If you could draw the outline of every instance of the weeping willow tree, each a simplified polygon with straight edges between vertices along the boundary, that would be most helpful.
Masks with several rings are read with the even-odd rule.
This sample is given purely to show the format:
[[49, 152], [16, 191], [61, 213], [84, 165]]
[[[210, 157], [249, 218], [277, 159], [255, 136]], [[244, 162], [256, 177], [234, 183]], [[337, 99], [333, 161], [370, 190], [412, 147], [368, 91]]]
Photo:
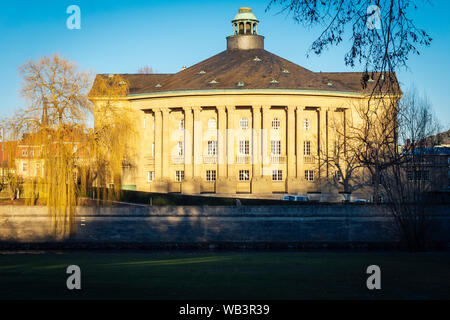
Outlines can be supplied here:
[[86, 142], [86, 118], [90, 111], [90, 105], [86, 95], [91, 84], [89, 74], [78, 70], [77, 65], [56, 55], [49, 57], [45, 57], [35, 62], [31, 61], [23, 65], [19, 70], [23, 77], [22, 93], [27, 102], [27, 107], [17, 113], [11, 120], [11, 128], [27, 147], [34, 150], [28, 161], [35, 166], [33, 173], [30, 167], [29, 174], [24, 175], [24, 193], [30, 204], [34, 204], [36, 198], [43, 198], [48, 208], [52, 227], [55, 237], [60, 238], [68, 237], [74, 230], [74, 216], [79, 190], [77, 178], [78, 172], [78, 158], [77, 145]]
[[96, 79], [93, 88], [90, 93], [90, 98], [95, 102], [94, 113], [95, 123], [92, 148], [95, 154], [95, 163], [92, 167], [96, 169], [92, 176], [94, 185], [98, 187], [102, 194], [97, 196], [102, 199], [111, 200], [115, 200], [120, 198], [120, 194], [123, 172], [125, 168], [134, 166], [133, 159], [135, 158], [136, 134], [137, 136], [136, 126], [137, 116], [136, 111], [131, 108], [123, 98], [129, 93], [129, 84], [121, 75], [99, 75]]

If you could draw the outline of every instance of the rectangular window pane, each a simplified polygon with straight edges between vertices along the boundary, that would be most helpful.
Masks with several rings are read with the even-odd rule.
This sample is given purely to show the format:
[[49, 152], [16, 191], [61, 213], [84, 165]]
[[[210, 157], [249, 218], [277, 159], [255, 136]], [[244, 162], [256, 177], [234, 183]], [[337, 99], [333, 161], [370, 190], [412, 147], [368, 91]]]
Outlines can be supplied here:
[[216, 170], [207, 170], [206, 173], [206, 181], [216, 181]]
[[250, 150], [249, 146], [250, 144], [248, 140], [244, 141], [239, 141], [239, 154], [242, 155], [248, 155], [250, 154]]
[[182, 182], [180, 181], [184, 180], [184, 171], [176, 171], [175, 174], [175, 181], [178, 182]]
[[306, 156], [310, 156], [311, 154], [311, 145], [310, 141], [304, 141], [304, 155]]
[[208, 155], [216, 155], [217, 153], [217, 141], [208, 141], [207, 149]]
[[273, 170], [272, 173], [272, 180], [275, 181], [282, 181], [283, 179], [282, 174], [282, 170]]
[[271, 141], [271, 154], [274, 155], [281, 155], [281, 141], [277, 140], [273, 141]]
[[249, 181], [249, 170], [240, 170], [239, 173], [239, 181]]
[[314, 171], [312, 170], [305, 170], [305, 180], [308, 181], [314, 181]]
[[178, 156], [183, 156], [184, 154], [184, 142], [178, 142]]

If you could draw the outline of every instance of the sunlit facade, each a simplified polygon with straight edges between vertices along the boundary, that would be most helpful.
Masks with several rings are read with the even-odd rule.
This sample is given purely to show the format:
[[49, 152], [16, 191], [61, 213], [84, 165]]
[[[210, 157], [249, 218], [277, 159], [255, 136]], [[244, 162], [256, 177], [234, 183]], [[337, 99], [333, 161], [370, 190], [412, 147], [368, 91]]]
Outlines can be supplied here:
[[333, 148], [336, 123], [345, 123], [346, 119], [356, 118], [351, 106], [367, 99], [361, 84], [361, 73], [333, 73], [313, 72], [264, 50], [264, 37], [258, 34], [258, 21], [249, 8], [241, 8], [232, 23], [233, 33], [227, 39], [227, 50], [175, 74], [151, 74], [121, 75], [130, 83], [130, 94], [121, 102], [139, 111], [137, 152], [135, 162], [128, 168], [124, 168], [123, 181], [124, 188], [155, 192], [179, 192], [189, 194], [211, 193], [224, 194], [247, 193], [265, 195], [276, 193], [302, 194], [323, 191], [321, 181], [334, 174], [327, 165], [320, 165], [320, 157]]

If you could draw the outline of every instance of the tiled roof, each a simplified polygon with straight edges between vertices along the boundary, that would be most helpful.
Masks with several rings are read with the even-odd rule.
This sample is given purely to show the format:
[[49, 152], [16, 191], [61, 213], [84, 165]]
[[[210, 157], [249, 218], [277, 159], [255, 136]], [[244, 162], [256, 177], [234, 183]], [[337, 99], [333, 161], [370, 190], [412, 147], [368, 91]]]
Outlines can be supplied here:
[[[227, 50], [186, 69], [174, 74], [121, 74], [130, 84], [129, 95], [171, 91], [203, 90], [218, 89], [289, 89], [347, 92], [359, 93], [372, 91], [377, 81], [367, 82], [367, 87], [363, 87], [363, 73], [355, 72], [324, 73], [311, 71], [267, 51], [263, 49], [256, 49], [252, 50]], [[392, 75], [397, 89], [398, 87], [396, 76]], [[375, 74], [373, 78], [378, 79], [379, 74]]]

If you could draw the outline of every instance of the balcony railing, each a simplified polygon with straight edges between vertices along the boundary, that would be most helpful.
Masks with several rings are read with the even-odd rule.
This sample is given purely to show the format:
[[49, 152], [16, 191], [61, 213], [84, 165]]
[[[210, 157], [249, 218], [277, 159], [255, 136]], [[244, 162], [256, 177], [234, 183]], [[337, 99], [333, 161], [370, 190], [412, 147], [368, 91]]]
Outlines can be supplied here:
[[216, 164], [217, 162], [217, 155], [204, 155], [203, 159], [203, 163], [206, 164]]
[[236, 158], [236, 163], [239, 164], [250, 164], [251, 160], [251, 159], [250, 155], [238, 155]]
[[271, 163], [278, 164], [284, 164], [286, 162], [286, 158], [285, 156], [277, 155], [271, 155]]
[[304, 163], [307, 164], [312, 164], [316, 163], [316, 159], [315, 156], [304, 156]]
[[184, 164], [184, 158], [185, 160], [184, 156], [181, 156], [175, 155], [173, 156], [172, 157], [172, 163], [175, 164]]

